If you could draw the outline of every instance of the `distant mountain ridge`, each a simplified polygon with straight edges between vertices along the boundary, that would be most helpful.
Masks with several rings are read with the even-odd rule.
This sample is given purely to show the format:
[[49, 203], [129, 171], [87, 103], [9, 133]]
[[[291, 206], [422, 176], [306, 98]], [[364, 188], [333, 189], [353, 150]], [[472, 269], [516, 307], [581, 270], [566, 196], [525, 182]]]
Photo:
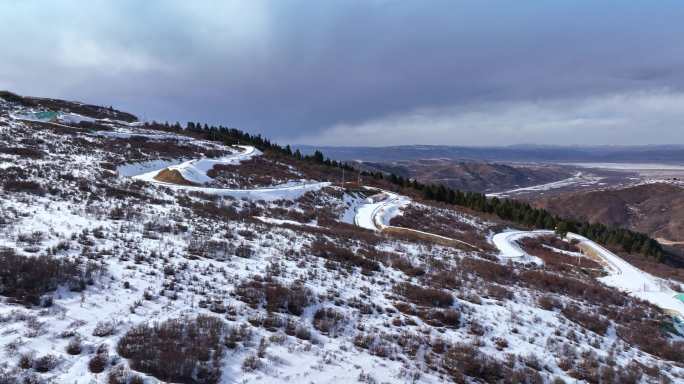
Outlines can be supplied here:
[[438, 159], [492, 161], [534, 162], [633, 162], [684, 163], [684, 145], [611, 146], [589, 146], [585, 147], [569, 146], [554, 146], [526, 144], [502, 147], [479, 147], [431, 145], [414, 145], [379, 147], [320, 146], [302, 145], [293, 146], [304, 153], [313, 153], [317, 148], [333, 159], [350, 161], [355, 160], [377, 162], [426, 159]]
[[392, 173], [406, 178], [415, 179], [425, 183], [432, 183], [443, 184], [448, 187], [466, 191], [483, 192], [501, 191], [515, 188], [548, 183], [569, 177], [573, 174], [573, 170], [567, 167], [551, 165], [513, 165], [475, 161], [469, 161], [442, 159], [423, 159], [421, 160], [408, 160], [389, 162], [364, 162], [359, 164], [362, 169]]

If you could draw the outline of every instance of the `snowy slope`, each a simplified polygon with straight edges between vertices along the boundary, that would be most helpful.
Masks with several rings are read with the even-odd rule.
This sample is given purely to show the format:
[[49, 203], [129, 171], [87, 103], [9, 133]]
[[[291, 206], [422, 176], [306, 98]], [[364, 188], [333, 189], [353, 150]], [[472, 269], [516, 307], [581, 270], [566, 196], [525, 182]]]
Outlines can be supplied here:
[[[365, 191], [322, 181], [302, 182], [298, 179], [272, 188], [227, 189], [159, 183], [152, 177], [169, 166], [200, 182], [212, 165], [205, 153], [224, 153], [222, 161], [238, 163], [248, 148], [236, 153], [233, 148], [166, 130], [115, 123], [112, 131], [69, 130], [9, 118], [7, 102], [0, 103], [0, 258], [9, 250], [35, 268], [20, 269], [8, 261], [0, 269], [0, 378], [6, 382], [115, 383], [112, 374], [121, 370], [129, 377], [143, 378], [146, 384], [163, 382], [158, 373], [137, 365], [118, 348], [134, 328], [168, 320], [210, 316], [226, 326], [220, 340], [224, 352], [216, 364], [221, 374], [215, 382], [195, 377], [195, 382], [226, 383], [353, 383], [535, 382], [544, 383], [597, 382], [589, 373], [603, 374], [603, 382], [629, 382], [627, 373], [640, 372], [636, 382], [682, 382], [684, 371], [674, 355], [659, 354], [624, 334], [622, 329], [641, 325], [610, 314], [635, 310], [648, 316], [643, 323], [663, 321], [656, 309], [629, 300], [621, 307], [580, 294], [553, 293], [521, 279], [530, 273], [543, 274], [542, 267], [518, 263], [495, 263], [496, 253], [488, 250], [472, 251], [383, 232], [394, 216], [407, 212], [408, 198], [388, 192], [367, 200]], [[40, 302], [24, 301], [11, 288], [13, 274], [42, 283], [38, 256], [45, 259], [77, 262], [79, 272], [96, 265], [95, 273], [76, 287], [63, 281], [40, 292]], [[454, 224], [469, 222], [481, 242], [496, 225], [475, 214], [424, 205], [426, 215], [447, 210]], [[568, 310], [575, 306], [607, 323], [605, 330], [594, 328]], [[102, 371], [96, 373], [90, 365], [99, 349], [108, 351]], [[163, 359], [172, 360], [200, 343], [197, 337]], [[613, 259], [617, 271], [641, 282], [623, 265]], [[154, 343], [139, 341], [140, 350], [158, 353]], [[540, 297], [557, 301], [556, 306], [540, 306]], [[197, 357], [190, 363], [200, 367], [208, 359]], [[79, 343], [80, 352], [67, 351], [72, 343]], [[677, 340], [675, 336], [665, 336], [657, 342]], [[589, 276], [583, 284], [595, 288]]]

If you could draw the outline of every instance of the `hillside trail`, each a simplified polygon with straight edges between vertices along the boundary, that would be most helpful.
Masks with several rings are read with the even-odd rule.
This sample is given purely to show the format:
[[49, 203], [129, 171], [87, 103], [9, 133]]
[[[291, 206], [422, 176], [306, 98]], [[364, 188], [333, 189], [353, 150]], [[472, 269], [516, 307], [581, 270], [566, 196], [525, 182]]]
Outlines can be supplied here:
[[[203, 193], [216, 196], [230, 196], [236, 198], [245, 198], [251, 200], [264, 200], [269, 201], [283, 199], [294, 199], [309, 191], [318, 190], [330, 185], [330, 182], [295, 182], [267, 187], [238, 189], [207, 187], [201, 185], [212, 180], [206, 173], [216, 165], [234, 165], [262, 154], [259, 150], [252, 146], [240, 145], [241, 150], [219, 158], [201, 158], [175, 163], [163, 164], [139, 174], [128, 174], [134, 179], [144, 181], [178, 190]], [[188, 183], [182, 184], [159, 180], [158, 175], [163, 171], [173, 171]]]
[[[679, 293], [670, 288], [667, 280], [656, 277], [636, 267], [597, 243], [583, 236], [573, 233], [568, 233], [565, 238], [570, 241], [575, 241], [586, 256], [598, 261], [603, 265], [607, 275], [597, 279], [607, 285], [621, 290], [633, 296], [651, 303], [661, 308], [667, 313], [678, 316], [680, 320], [684, 318], [684, 303], [676, 297]], [[519, 245], [517, 241], [525, 237], [535, 237], [551, 235], [556, 236], [555, 231], [540, 230], [536, 231], [506, 231], [494, 235], [493, 242], [499, 251], [500, 258], [508, 258], [535, 257], [526, 253]]]
[[[406, 235], [448, 246], [464, 247], [470, 250], [482, 252], [482, 249], [474, 245], [464, 241], [432, 233], [409, 228], [394, 226], [389, 224], [392, 218], [402, 213], [401, 209], [411, 203], [411, 199], [405, 196], [384, 190], [380, 190], [381, 192], [367, 198], [363, 205], [357, 209], [354, 221], [355, 225], [360, 227], [379, 232], [393, 234]], [[368, 188], [376, 189], [371, 187], [365, 187]]]

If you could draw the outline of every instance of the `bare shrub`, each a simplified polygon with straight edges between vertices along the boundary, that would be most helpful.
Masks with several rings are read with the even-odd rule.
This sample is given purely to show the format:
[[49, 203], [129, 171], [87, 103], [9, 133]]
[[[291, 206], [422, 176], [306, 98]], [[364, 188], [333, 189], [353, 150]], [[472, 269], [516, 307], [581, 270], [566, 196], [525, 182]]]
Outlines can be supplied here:
[[266, 281], [256, 278], [255, 279], [244, 282], [236, 287], [235, 292], [239, 299], [253, 307], [258, 307], [261, 303], [265, 303], [265, 308], [270, 312], [279, 312], [290, 313], [298, 316], [302, 314], [305, 307], [309, 305], [313, 299], [313, 295], [311, 291], [301, 283], [293, 283], [289, 286], [285, 286], [276, 281]]
[[455, 328], [459, 327], [460, 323], [461, 316], [459, 312], [453, 309], [447, 309], [441, 310], [435, 309], [431, 309], [427, 311], [419, 311], [417, 314], [422, 320], [429, 324], [433, 326], [442, 326], [451, 328]]
[[567, 318], [576, 323], [598, 334], [604, 336], [610, 324], [610, 322], [585, 310], [574, 305], [568, 305], [562, 310], [562, 314]]
[[463, 269], [474, 273], [483, 279], [492, 282], [504, 285], [514, 282], [515, 278], [515, 272], [512, 267], [484, 260], [472, 258], [464, 258], [461, 263]]
[[507, 375], [507, 370], [500, 362], [484, 355], [472, 346], [464, 344], [456, 344], [451, 346], [443, 356], [442, 361], [442, 368], [453, 377], [455, 381], [461, 381], [465, 382], [463, 375], [475, 378], [481, 379], [486, 382], [499, 382]]
[[399, 255], [392, 254], [389, 260], [389, 264], [394, 268], [399, 269], [407, 275], [412, 277], [421, 276], [425, 274], [425, 270], [421, 267], [413, 265], [409, 259], [403, 256]]
[[411, 302], [418, 305], [429, 307], [448, 307], [453, 304], [454, 300], [452, 295], [444, 291], [431, 288], [425, 288], [404, 282], [394, 286], [394, 291], [404, 297]]
[[228, 328], [227, 335], [225, 342], [226, 346], [231, 349], [234, 349], [238, 347], [238, 343], [248, 343], [252, 337], [252, 333], [250, 327], [246, 324], [241, 324], [240, 326], [230, 327]]
[[493, 298], [498, 300], [511, 299], [514, 297], [513, 292], [502, 286], [493, 284], [488, 284], [486, 288], [486, 293], [489, 298]]
[[601, 285], [597, 282], [588, 282], [556, 274], [535, 270], [526, 270], [519, 274], [520, 281], [528, 286], [533, 287], [541, 291], [567, 295], [575, 298], [587, 300], [588, 302], [604, 305], [613, 305], [622, 306], [627, 303], [627, 299], [625, 295], [617, 290], [611, 289]]
[[313, 320], [313, 327], [323, 334], [335, 337], [338, 331], [344, 326], [345, 318], [343, 314], [332, 308], [321, 308], [315, 312]]
[[333, 243], [325, 240], [315, 240], [310, 246], [310, 250], [313, 255], [337, 262], [349, 268], [356, 267], [360, 267], [363, 273], [368, 274], [379, 270], [379, 263], [375, 261], [359, 255], [346, 248], [339, 247]]
[[130, 372], [126, 366], [122, 364], [119, 364], [111, 369], [107, 376], [107, 384], [127, 384], [131, 375]]
[[0, 294], [12, 298], [20, 303], [28, 305], [39, 305], [41, 301], [41, 295], [54, 290], [60, 285], [64, 284], [74, 291], [79, 291], [84, 289], [88, 283], [94, 279], [95, 275], [102, 272], [102, 267], [92, 262], [79, 259], [57, 258], [47, 255], [35, 257], [29, 257], [18, 255], [12, 248], [0, 248]]
[[71, 339], [66, 348], [66, 352], [71, 355], [78, 355], [81, 353], [82, 349], [81, 342], [80, 338], [76, 337], [75, 337]]
[[216, 383], [220, 377], [220, 361], [224, 351], [222, 340], [224, 333], [224, 324], [219, 318], [203, 315], [193, 318], [182, 317], [177, 319], [172, 319], [161, 323], [141, 324], [130, 329], [119, 341], [117, 345], [117, 352], [123, 357], [128, 359], [133, 369], [152, 375], [161, 380], [188, 383], [200, 382], [205, 383]]
[[34, 355], [31, 353], [24, 353], [20, 355], [18, 364], [20, 368], [25, 369], [29, 369], [33, 367], [34, 361]]
[[598, 271], [602, 268], [599, 263], [587, 257], [576, 257], [565, 255], [547, 247], [548, 245], [564, 251], [581, 252], [575, 245], [561, 240], [554, 236], [546, 236], [548, 237], [528, 238], [521, 240], [522, 248], [531, 255], [537, 256], [543, 260], [545, 267], [551, 270], [571, 274], [579, 274], [579, 271], [584, 271], [591, 270]]
[[42, 184], [34, 181], [22, 180], [6, 180], [3, 185], [4, 190], [7, 192], [12, 192], [17, 193], [22, 192], [41, 196], [45, 195], [46, 191]]
[[52, 370], [58, 365], [59, 361], [57, 357], [53, 355], [45, 355], [34, 360], [33, 365], [34, 369], [38, 372], [44, 373]]
[[268, 156], [259, 156], [242, 162], [238, 165], [216, 165], [206, 173], [211, 177], [214, 178], [215, 182], [222, 186], [231, 188], [260, 187], [283, 183], [289, 180], [300, 178], [301, 176], [293, 171], [286, 165], [269, 159]]
[[537, 302], [540, 308], [544, 309], [545, 310], [552, 310], [557, 309], [562, 307], [562, 306], [559, 300], [554, 297], [550, 295], [543, 295], [538, 298]]
[[95, 355], [89, 360], [88, 365], [89, 370], [93, 373], [99, 373], [103, 372], [106, 368], [109, 362], [109, 355], [108, 346], [105, 344], [101, 344], [98, 348]]
[[660, 321], [645, 320], [625, 326], [617, 326], [617, 332], [618, 336], [630, 344], [636, 345], [642, 350], [665, 359], [678, 362], [684, 362], [684, 342], [670, 340], [668, 336], [663, 332]]
[[0, 149], [0, 153], [14, 155], [21, 157], [29, 158], [34, 159], [39, 159], [44, 157], [45, 153], [44, 151], [38, 149], [27, 147], [5, 147]]

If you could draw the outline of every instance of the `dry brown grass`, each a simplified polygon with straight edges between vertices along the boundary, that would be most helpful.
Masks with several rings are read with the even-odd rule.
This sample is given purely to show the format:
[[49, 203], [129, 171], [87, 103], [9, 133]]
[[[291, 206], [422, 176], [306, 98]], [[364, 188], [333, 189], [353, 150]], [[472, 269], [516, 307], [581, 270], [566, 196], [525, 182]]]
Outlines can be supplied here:
[[596, 263], [602, 267], [609, 267], [609, 266], [605, 259], [598, 254], [593, 248], [587, 245], [583, 244], [578, 244], [577, 246], [582, 252], [585, 256]]
[[167, 168], [165, 168], [158, 173], [154, 178], [155, 180], [168, 183], [180, 185], [195, 186], [196, 184], [185, 179], [182, 175], [178, 170], [174, 170]]
[[440, 245], [452, 247], [468, 251], [480, 250], [479, 248], [461, 241], [454, 239], [450, 239], [437, 235], [415, 231], [408, 228], [394, 227], [384, 227], [382, 233], [393, 235], [397, 235], [403, 238], [426, 241], [432, 242]]

